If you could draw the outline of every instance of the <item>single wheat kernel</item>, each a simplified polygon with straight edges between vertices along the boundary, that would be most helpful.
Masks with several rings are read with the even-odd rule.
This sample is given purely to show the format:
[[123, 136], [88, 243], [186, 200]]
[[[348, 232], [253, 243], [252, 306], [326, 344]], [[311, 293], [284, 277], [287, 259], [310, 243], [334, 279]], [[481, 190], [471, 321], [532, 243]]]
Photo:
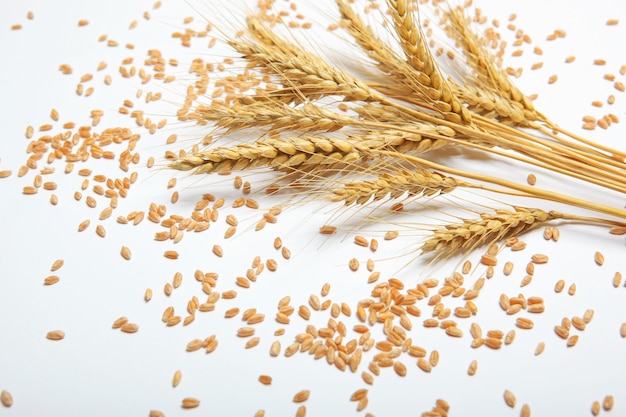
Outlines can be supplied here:
[[172, 386], [175, 388], [180, 384], [182, 376], [182, 374], [180, 370], [176, 370], [178, 371], [175, 371], [172, 382]]
[[514, 341], [516, 334], [515, 330], [510, 330], [506, 335], [504, 339], [504, 343], [507, 345], [509, 345]]
[[13, 400], [12, 396], [8, 391], [4, 390], [3, 389], [0, 393], [0, 402], [1, 402], [3, 406], [8, 408], [12, 406], [13, 404]]
[[547, 225], [544, 229], [543, 236], [545, 240], [550, 240], [552, 236], [552, 227], [548, 226]]
[[301, 391], [300, 391], [294, 395], [293, 400], [294, 402], [298, 403], [302, 402], [307, 401], [310, 395], [310, 391], [308, 390], [303, 390]]
[[372, 252], [376, 252], [378, 248], [379, 245], [378, 240], [374, 239], [371, 239], [369, 247]]
[[363, 247], [367, 247], [369, 246], [369, 242], [368, 241], [365, 237], [358, 235], [354, 237], [354, 243], [358, 245]]
[[511, 274], [513, 270], [514, 264], [511, 262], [509, 261], [505, 263], [503, 270], [504, 275], [507, 276]]
[[572, 326], [579, 330], [580, 331], [584, 331], [586, 327], [586, 324], [583, 318], [578, 317], [574, 316], [576, 317], [572, 317], [571, 322]]
[[131, 252], [129, 248], [125, 246], [122, 246], [121, 251], [121, 255], [124, 259], [129, 260], [131, 259]]
[[521, 280], [520, 287], [524, 287], [528, 285], [532, 282], [533, 275], [529, 275], [531, 274], [527, 275]]
[[271, 385], [272, 381], [272, 377], [267, 375], [260, 375], [258, 378], [259, 382], [265, 385]]
[[337, 229], [335, 226], [323, 225], [325, 226], [321, 226], [319, 230], [321, 234], [332, 234], [336, 233]]
[[246, 349], [250, 349], [255, 347], [259, 344], [260, 340], [260, 337], [252, 337], [246, 342], [245, 347]]
[[472, 265], [472, 263], [468, 260], [467, 260], [463, 263], [462, 268], [462, 272], [463, 274], [467, 274], [471, 271]]
[[597, 416], [600, 412], [601, 410], [601, 406], [599, 402], [598, 401], [594, 401], [592, 405], [591, 410], [593, 416]]
[[44, 279], [44, 285], [53, 285], [59, 282], [60, 280], [59, 276], [53, 275], [51, 276], [49, 276]]
[[120, 317], [113, 322], [112, 327], [113, 329], [117, 329], [120, 328], [127, 323], [128, 323], [128, 318], [127, 318], [123, 316], [121, 317]]
[[138, 325], [133, 323], [127, 323], [123, 325], [120, 328], [122, 332], [129, 333], [134, 333], [138, 331]]
[[571, 284], [568, 290], [568, 294], [571, 296], [575, 295], [576, 291], [576, 284], [574, 283], [572, 284]]
[[236, 232], [236, 228], [235, 226], [231, 226], [225, 231], [224, 235], [224, 239], [227, 239], [233, 236]]
[[531, 261], [535, 264], [543, 264], [547, 263], [549, 259], [547, 255], [541, 254], [534, 254], [533, 256], [532, 254]]
[[601, 253], [597, 251], [596, 250], [594, 257], [594, 259], [597, 265], [602, 266], [604, 262], [604, 255]]
[[462, 330], [455, 326], [450, 326], [445, 329], [447, 335], [454, 337], [462, 337], [463, 333]]
[[213, 245], [212, 251], [216, 256], [221, 257], [223, 256], [223, 250], [220, 245]]
[[105, 228], [101, 225], [99, 225], [96, 227], [96, 231], [97, 235], [103, 238], [106, 236], [106, 232]]
[[63, 331], [59, 330], [53, 330], [55, 331], [51, 331], [46, 334], [47, 339], [52, 340], [61, 340], [65, 337], [65, 333]]
[[144, 296], [144, 301], [147, 302], [151, 300], [153, 293], [151, 289], [149, 288], [148, 287], [145, 291]]
[[561, 326], [567, 330], [568, 332], [571, 328], [571, 321], [569, 318], [565, 317], [562, 318]]
[[26, 186], [24, 187], [23, 188], [23, 194], [28, 195], [32, 195], [37, 193], [38, 191], [36, 187], [30, 186]]
[[556, 333], [560, 338], [564, 339], [568, 339], [569, 335], [569, 329], [561, 325], [558, 325], [554, 327], [555, 334]]
[[593, 318], [594, 314], [594, 310], [590, 309], [587, 309], [583, 315], [583, 321], [587, 324], [589, 324]]
[[504, 398], [505, 402], [509, 407], [514, 408], [516, 403], [516, 398], [514, 394], [510, 391], [509, 390], [505, 390], [504, 393]]
[[386, 240], [392, 240], [399, 236], [399, 232], [397, 231], [389, 231], [385, 233], [384, 238]]
[[184, 398], [182, 401], [181, 407], [185, 409], [189, 409], [198, 407], [200, 405], [200, 401], [197, 399], [187, 397], [189, 398]]
[[51, 272], [57, 271], [59, 269], [63, 266], [64, 262], [62, 259], [59, 259], [54, 261], [50, 269]]
[[527, 181], [529, 185], [535, 185], [537, 180], [535, 175], [531, 173], [527, 177]]
[[555, 73], [554, 75], [552, 75], [548, 78], [548, 82], [549, 84], [553, 84], [557, 81], [558, 77]]
[[557, 282], [555, 285], [555, 291], [556, 293], [560, 293], [564, 288], [565, 284], [564, 280], [560, 279], [562, 280], [557, 281]]
[[265, 264], [268, 270], [273, 272], [277, 270], [278, 264], [276, 260], [272, 259], [267, 259], [266, 263]]
[[576, 345], [578, 341], [579, 337], [578, 335], [572, 335], [574, 336], [570, 336], [567, 341], [567, 347], [572, 347]]
[[468, 370], [467, 372], [469, 376], [473, 376], [476, 374], [478, 365], [477, 360], [472, 360], [469, 365]]
[[242, 327], [237, 330], [237, 336], [240, 337], [249, 337], [254, 335], [255, 331], [255, 329], [251, 327]]
[[357, 271], [359, 268], [359, 261], [355, 258], [350, 259], [348, 266], [353, 271]]
[[274, 341], [271, 346], [270, 349], [270, 356], [271, 356], [275, 357], [279, 355], [281, 349], [281, 345], [279, 341]]
[[520, 317], [516, 319], [516, 326], [521, 329], [532, 329], [534, 325], [533, 321], [527, 318], [524, 318]]
[[497, 259], [495, 256], [488, 254], [486, 254], [481, 256], [481, 262], [483, 265], [490, 266], [495, 266], [497, 263]]
[[417, 364], [417, 365], [422, 371], [427, 372], [431, 372], [432, 370], [432, 366], [429, 361], [428, 361], [423, 358], [419, 358]]
[[540, 342], [536, 347], [534, 354], [536, 356], [540, 355], [544, 351], [545, 347], [545, 343], [544, 342]]
[[169, 250], [164, 252], [164, 257], [168, 259], [178, 259], [179, 253], [176, 251]]
[[620, 327], [620, 334], [622, 338], [626, 338], [626, 322], [624, 323], [622, 323]]

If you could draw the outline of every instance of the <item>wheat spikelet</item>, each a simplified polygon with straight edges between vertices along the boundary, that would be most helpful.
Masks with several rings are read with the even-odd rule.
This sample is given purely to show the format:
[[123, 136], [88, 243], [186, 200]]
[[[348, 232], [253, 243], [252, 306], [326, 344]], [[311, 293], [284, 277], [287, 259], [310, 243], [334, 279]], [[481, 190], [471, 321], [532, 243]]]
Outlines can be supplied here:
[[471, 114], [459, 101], [454, 95], [447, 81], [442, 75], [432, 55], [421, 30], [419, 23], [413, 18], [406, 0], [388, 0], [396, 32], [399, 38], [400, 44], [407, 58], [409, 65], [415, 70], [427, 96], [432, 100], [432, 105], [439, 110], [446, 119], [457, 123], [466, 122], [471, 122]]
[[476, 78], [471, 81], [483, 88], [512, 101], [520, 104], [526, 111], [526, 115], [532, 120], [537, 120], [541, 117], [535, 110], [531, 100], [522, 93], [511, 81], [505, 71], [497, 67], [493, 58], [483, 45], [475, 34], [469, 29], [469, 25], [462, 8], [458, 7], [447, 11], [446, 14], [451, 24], [451, 32], [454, 36], [455, 40], [461, 45], [464, 54], [468, 63], [474, 72]]
[[396, 199], [406, 193], [410, 196], [422, 195], [425, 196], [432, 196], [436, 194], [442, 194], [450, 192], [463, 183], [451, 177], [446, 176], [433, 171], [429, 171], [418, 167], [415, 171], [402, 170], [396, 174], [384, 173], [379, 175], [377, 180], [373, 181], [358, 181], [346, 183], [342, 188], [338, 188], [331, 190], [332, 194], [329, 199], [334, 202], [344, 201], [346, 206], [353, 204], [364, 204], [370, 201], [377, 201], [389, 196], [389, 199]]
[[548, 212], [534, 208], [515, 207], [513, 211], [503, 209], [495, 211], [495, 213], [481, 213], [480, 219], [469, 219], [460, 224], [450, 224], [441, 229], [433, 230], [433, 236], [427, 239], [419, 249], [424, 253], [434, 252], [439, 256], [448, 256], [459, 252], [470, 251], [478, 247], [496, 242], [506, 238], [519, 236], [530, 230], [555, 219], [562, 218], [561, 214], [554, 212]]

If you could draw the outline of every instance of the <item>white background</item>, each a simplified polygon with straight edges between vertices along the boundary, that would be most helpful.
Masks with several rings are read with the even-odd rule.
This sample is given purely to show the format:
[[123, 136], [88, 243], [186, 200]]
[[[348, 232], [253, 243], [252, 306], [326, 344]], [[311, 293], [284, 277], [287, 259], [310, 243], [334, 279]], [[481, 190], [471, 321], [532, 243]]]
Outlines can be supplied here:
[[[150, 155], [161, 161], [164, 151], [191, 147], [207, 130], [173, 118], [190, 79], [185, 68], [196, 56], [216, 63], [233, 53], [223, 46], [208, 50], [209, 38], [193, 39], [191, 48], [183, 48], [171, 33], [185, 28], [183, 17], [196, 16], [190, 27], [203, 29], [201, 14], [227, 33], [243, 25], [244, 3], [223, 8], [218, 1], [195, 2], [167, 1], [155, 11], [151, 2], [13, 2], [0, 16], [0, 96], [3, 100], [0, 168], [13, 170], [13, 176], [0, 180], [0, 389], [13, 393], [13, 408], [0, 407], [0, 415], [27, 416], [146, 416], [152, 408], [170, 415], [252, 416], [260, 408], [269, 416], [293, 416], [297, 408], [291, 397], [302, 388], [312, 390], [306, 404], [310, 416], [359, 416], [349, 396], [363, 386], [370, 390], [367, 411], [377, 416], [421, 414], [442, 397], [451, 404], [451, 416], [518, 415], [522, 403], [530, 404], [533, 416], [590, 415], [591, 402], [615, 395], [614, 415], [626, 415], [624, 341], [619, 334], [620, 323], [626, 321], [625, 288], [612, 288], [614, 272], [625, 273], [624, 240], [596, 227], [563, 224], [559, 243], [544, 241], [541, 229], [526, 236], [527, 251], [500, 254], [496, 276], [488, 281], [477, 301], [482, 329], [514, 330], [514, 319], [500, 310], [497, 299], [501, 293], [544, 297], [547, 312], [532, 317], [536, 324], [532, 331], [518, 330], [514, 343], [498, 351], [470, 348], [469, 319], [457, 319], [466, 336], [453, 340], [440, 330], [421, 327], [430, 310], [422, 301], [423, 318], [413, 318], [412, 341], [430, 351], [437, 348], [442, 359], [430, 375], [423, 373], [409, 356], [401, 357], [409, 372], [403, 379], [385, 368], [370, 388], [360, 378], [374, 352], [366, 353], [358, 373], [343, 372], [306, 354], [270, 358], [269, 345], [279, 339], [284, 349], [308, 324], [294, 313], [283, 337], [272, 336], [280, 325], [273, 320], [279, 298], [289, 294], [295, 310], [328, 281], [332, 288], [328, 298], [355, 307], [371, 290], [364, 261], [373, 258], [382, 280], [397, 276], [409, 289], [427, 277], [448, 277], [464, 258], [432, 264], [416, 255], [420, 240], [426, 235], [421, 224], [451, 218], [407, 204], [407, 212], [393, 221], [415, 222], [418, 226], [401, 228], [400, 239], [383, 242], [383, 232], [399, 227], [381, 220], [357, 233], [382, 242], [377, 254], [353, 244], [351, 228], [364, 223], [371, 208], [352, 211], [319, 200], [289, 204], [277, 223], [257, 233], [253, 230], [263, 211], [229, 207], [241, 193], [232, 188], [232, 177], [195, 177], [144, 166]], [[622, 17], [623, 5], [618, 1], [577, 2], [537, 1], [476, 1], [488, 17], [500, 19], [503, 36], [513, 37], [504, 27], [511, 12], [518, 13], [514, 23], [525, 30], [545, 52], [539, 57], [526, 45], [523, 57], [505, 57], [505, 64], [526, 69], [517, 83], [527, 94], [539, 93], [536, 106], [557, 123], [599, 142], [625, 150], [623, 124], [588, 133], [580, 130], [583, 114], [598, 116], [611, 112], [624, 119], [624, 97], [602, 75], [617, 72], [626, 62], [620, 43], [625, 37], [624, 25], [605, 26], [606, 19]], [[49, 116], [52, 107], [61, 115], [53, 133], [62, 132], [61, 123], [90, 124], [90, 109], [106, 111], [97, 130], [121, 125], [141, 134], [139, 179], [108, 221], [97, 220], [107, 201], [101, 197], [95, 210], [81, 202], [72, 199], [83, 178], [75, 173], [63, 175], [64, 164], [55, 161], [56, 173], [46, 178], [58, 182], [59, 205], [51, 206], [47, 190], [32, 196], [21, 195], [22, 187], [32, 183], [34, 171], [19, 179], [15, 173], [26, 159], [25, 127], [53, 123]], [[147, 211], [151, 202], [168, 205], [168, 214], [188, 215], [205, 191], [227, 199], [218, 222], [207, 232], [187, 235], [179, 244], [153, 241], [153, 234], [163, 229], [145, 219], [139, 226], [116, 224], [115, 218], [135, 210]], [[218, 292], [236, 288], [239, 294], [235, 300], [220, 300], [214, 313], [198, 313], [192, 325], [166, 328], [161, 321], [162, 310], [171, 305], [183, 316], [190, 296], [204, 297], [192, 273], [197, 269], [219, 272]], [[139, 78], [123, 79], [117, 70], [123, 58], [132, 57], [139, 70], [148, 49], [160, 49], [166, 59], [177, 58], [181, 65], [166, 70], [179, 77], [174, 83], [141, 85]], [[537, 185], [623, 208], [624, 197], [534, 170], [539, 179]], [[222, 312], [236, 306], [243, 310], [253, 307], [267, 316], [263, 323], [255, 326], [262, 343], [247, 351], [235, 330], [244, 325], [239, 316], [226, 321]], [[552, 332], [563, 316], [580, 316], [589, 308], [596, 310], [594, 319], [571, 349]], [[169, 124], [153, 136], [116, 111], [129, 98], [156, 121], [167, 117]], [[234, 286], [234, 278], [243, 275], [256, 255], [279, 260], [277, 272], [265, 271], [249, 290]], [[495, 160], [478, 162], [477, 169], [523, 182], [530, 169]], [[331, 1], [323, 1], [317, 10], [300, 8], [321, 30], [337, 17]], [[520, 290], [525, 265], [533, 253], [548, 253], [551, 262], [537, 267], [532, 284]], [[215, 334], [220, 344], [215, 353], [185, 352], [187, 341]], [[345, 43], [302, 33], [319, 50], [347, 55]], [[245, 176], [264, 210], [283, 201], [263, 196], [263, 175]], [[84, 166], [114, 178], [126, 176], [113, 161], [89, 160]], [[93, 72], [94, 95], [85, 99], [74, 94], [79, 77]], [[112, 321], [123, 314], [141, 327], [135, 335], [110, 329]], [[45, 288], [42, 283], [55, 259], [65, 259], [58, 284]], [[236, 236], [223, 240], [227, 213], [235, 213], [241, 221]], [[178, 270], [184, 275], [183, 285], [168, 299], [162, 289]], [[136, 90], [163, 91], [164, 101], [149, 104], [135, 97]], [[577, 285], [577, 295], [555, 294], [552, 287], [559, 278]], [[167, 180], [177, 176], [180, 201], [171, 206]], [[271, 245], [277, 235], [293, 253], [288, 262]], [[329, 222], [341, 228], [333, 237], [319, 236], [318, 227]], [[197, 397], [202, 405], [193, 411], [179, 408], [184, 397]], [[314, 311], [309, 324], [324, 328], [330, 315]], [[506, 388], [517, 395], [515, 411], [506, 406], [501, 395]], [[592, 100], [606, 101], [608, 94], [616, 94], [616, 104], [599, 109], [590, 106]], [[44, 338], [48, 330], [65, 330], [65, 340], [54, 342]], [[548, 43], [545, 37], [558, 27], [567, 31], [567, 37]], [[507, 259], [516, 263], [514, 274], [504, 278], [500, 268]], [[467, 288], [485, 272], [479, 266], [465, 279]], [[115, 49], [97, 41], [102, 33], [121, 44]], [[177, 261], [166, 260], [161, 253], [174, 248], [181, 254]], [[347, 339], [359, 336], [350, 331], [357, 319], [340, 316], [349, 330]], [[465, 370], [473, 359], [478, 360], [478, 373], [470, 378]], [[274, 377], [272, 386], [263, 386], [256, 380], [261, 373]], [[122, 244], [132, 249], [132, 261], [125, 261], [119, 254]], [[182, 384], [172, 389], [171, 380], [175, 370], [182, 370]], [[355, 274], [346, 265], [353, 256], [362, 262]], [[597, 249], [607, 257], [601, 268], [592, 259]], [[216, 242], [225, 249], [221, 260], [210, 252]], [[62, 75], [58, 68], [63, 63], [73, 66], [73, 75]], [[97, 223], [107, 227], [105, 240], [94, 234]], [[85, 233], [75, 229], [85, 218], [92, 221]], [[546, 352], [535, 358], [535, 345], [546, 342]], [[149, 304], [142, 300], [147, 286], [155, 292]], [[179, 143], [167, 147], [164, 140], [175, 132]], [[379, 325], [371, 330], [373, 338], [383, 338]], [[532, 72], [529, 66], [543, 60], [544, 68]], [[111, 87], [102, 83], [106, 73], [114, 77]], [[606, 66], [593, 66], [596, 57], [608, 60]], [[552, 73], [560, 77], [552, 86], [546, 82]], [[108, 63], [108, 69], [95, 71], [100, 60]], [[77, 27], [78, 19], [89, 19], [87, 27]], [[575, 63], [563, 64], [568, 55], [576, 55]], [[448, 300], [447, 307], [455, 307], [462, 300]], [[460, 198], [477, 198], [471, 193], [458, 193]], [[529, 202], [549, 209], [558, 205]], [[469, 255], [475, 265], [481, 253]], [[35, 20], [25, 19], [31, 9]], [[19, 22], [22, 30], [9, 30]], [[149, 10], [151, 20], [141, 18]]]

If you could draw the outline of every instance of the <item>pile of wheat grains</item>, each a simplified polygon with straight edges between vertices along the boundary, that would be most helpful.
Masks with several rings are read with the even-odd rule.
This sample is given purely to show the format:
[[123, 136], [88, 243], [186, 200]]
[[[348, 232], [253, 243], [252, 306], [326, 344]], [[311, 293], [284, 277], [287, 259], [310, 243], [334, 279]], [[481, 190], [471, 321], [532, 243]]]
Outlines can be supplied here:
[[[626, 313], [616, 308], [624, 297], [623, 241], [588, 226], [550, 224], [525, 235], [445, 260], [417, 257], [423, 230], [411, 226], [416, 204], [402, 200], [368, 216], [370, 206], [351, 208], [319, 198], [306, 199], [307, 188], [272, 196], [273, 172], [190, 176], [166, 169], [167, 163], [215, 141], [211, 124], [200, 126], [188, 115], [199, 102], [232, 99], [232, 94], [271, 85], [268, 75], [250, 70], [224, 42], [244, 26], [245, 16], [256, 4], [215, 10], [220, 1], [190, 5], [169, 0], [130, 8], [121, 2], [59, 11], [52, 4], [34, 4], [31, 11], [18, 6], [3, 18], [3, 53], [14, 67], [1, 70], [20, 93], [7, 102], [4, 144], [0, 156], [0, 212], [5, 220], [0, 271], [0, 312], [3, 337], [0, 343], [0, 415], [73, 414], [178, 415], [192, 413], [259, 416], [352, 415], [381, 416], [400, 413], [429, 416], [597, 414], [625, 409], [618, 387], [626, 370], [618, 356], [626, 342]], [[579, 40], [590, 36], [564, 17], [567, 29], [534, 22], [533, 5], [516, 13], [479, 1], [465, 6], [474, 30], [483, 31], [509, 76], [550, 98], [540, 103], [558, 114], [564, 97], [579, 113], [563, 115], [563, 124], [572, 119], [584, 131], [601, 127], [594, 139], [624, 149], [618, 141], [619, 119], [626, 67]], [[305, 1], [276, 1], [266, 17], [280, 28], [293, 31], [304, 44], [341, 53], [318, 39], [346, 38], [333, 1], [317, 10]], [[352, 6], [376, 23], [387, 6], [384, 2], [354, 1]], [[546, 172], [511, 168], [512, 174], [532, 185], [555, 180]], [[613, 15], [589, 24], [613, 40], [622, 26]], [[436, 55], [454, 62], [454, 47], [435, 35], [432, 47]], [[447, 211], [459, 212], [458, 204], [433, 209], [430, 221], [440, 222]], [[422, 3], [424, 13], [435, 27], [435, 8]], [[572, 73], [552, 73], [565, 61]], [[579, 85], [579, 96], [571, 90], [572, 77]]]

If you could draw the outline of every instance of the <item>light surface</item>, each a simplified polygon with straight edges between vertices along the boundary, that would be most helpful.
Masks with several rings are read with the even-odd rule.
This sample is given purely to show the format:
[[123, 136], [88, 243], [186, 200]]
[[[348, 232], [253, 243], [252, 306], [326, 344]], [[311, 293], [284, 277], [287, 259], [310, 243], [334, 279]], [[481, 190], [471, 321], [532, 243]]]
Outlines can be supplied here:
[[[488, 281], [476, 302], [480, 313], [472, 319], [456, 319], [465, 334], [460, 340], [421, 326], [432, 310], [421, 301], [422, 317], [413, 317], [412, 342], [440, 354], [440, 362], [429, 375], [421, 371], [407, 354], [400, 358], [409, 368], [405, 379], [386, 368], [370, 387], [360, 379], [376, 349], [364, 354], [358, 373], [343, 372], [305, 353], [273, 358], [268, 355], [271, 342], [280, 340], [283, 350], [310, 324], [325, 328], [331, 311], [315, 312], [307, 323], [296, 312], [325, 282], [332, 285], [328, 299], [351, 306], [353, 317], [339, 316], [349, 330], [344, 342], [356, 337], [354, 313], [359, 301], [368, 297], [375, 284], [367, 284], [366, 259], [373, 258], [382, 281], [396, 276], [408, 289], [427, 278], [443, 279], [457, 270], [464, 258], [431, 264], [416, 251], [426, 234], [422, 224], [451, 220], [441, 212], [425, 211], [407, 201], [405, 214], [387, 219], [416, 223], [419, 230], [404, 227], [395, 241], [383, 241], [384, 232], [399, 227], [381, 219], [356, 232], [381, 243], [377, 253], [353, 244], [352, 228], [363, 225], [374, 205], [355, 211], [317, 199], [306, 204], [288, 203], [277, 224], [253, 231], [263, 212], [284, 199], [265, 196], [262, 189], [273, 175], [241, 175], [250, 182], [262, 210], [229, 207], [242, 193], [232, 187], [233, 176], [196, 177], [144, 166], [151, 155], [162, 165], [165, 150], [189, 149], [209, 129], [175, 121], [175, 113], [191, 80], [186, 68], [196, 56], [217, 63], [234, 54], [223, 45], [207, 48], [211, 36], [224, 37], [216, 30], [184, 47], [171, 34], [189, 27], [204, 29], [202, 15], [227, 33], [242, 26], [246, 8], [217, 1], [195, 2], [165, 1], [159, 10], [146, 1], [60, 2], [31, 1], [12, 4], [0, 17], [2, 124], [0, 170], [12, 169], [13, 175], [0, 181], [0, 389], [11, 392], [15, 404], [9, 409], [0, 406], [0, 416], [146, 416], [152, 408], [171, 415], [251, 416], [262, 408], [268, 416], [294, 416], [298, 405], [291, 400], [300, 389], [312, 390], [306, 405], [309, 416], [418, 415], [434, 406], [437, 397], [449, 401], [452, 416], [518, 415], [522, 404], [530, 404], [533, 416], [590, 416], [592, 403], [614, 394], [613, 416], [626, 415], [624, 339], [620, 337], [620, 324], [626, 321], [626, 287], [613, 288], [614, 273], [626, 273], [624, 239], [599, 227], [562, 224], [560, 242], [544, 241], [541, 228], [524, 237], [528, 249], [520, 252], [501, 251], [495, 277]], [[523, 77], [515, 82], [528, 94], [539, 93], [536, 106], [554, 121], [590, 139], [625, 150], [623, 124], [588, 132], [581, 129], [583, 115], [601, 116], [610, 112], [624, 120], [625, 98], [602, 75], [611, 73], [624, 82], [618, 68], [626, 63], [620, 43], [626, 36], [624, 25], [604, 25], [624, 8], [617, 0], [586, 3], [535, 0], [522, 2], [475, 1], [487, 17], [500, 19], [503, 35], [514, 41], [514, 32], [505, 29], [510, 13], [518, 13], [514, 24], [526, 31], [545, 53], [537, 56], [528, 45], [522, 57], [505, 56], [505, 65], [524, 67]], [[43, 178], [58, 182], [58, 206], [50, 205], [48, 190], [29, 197], [20, 190], [33, 182], [34, 171], [19, 179], [16, 172], [26, 159], [25, 127], [53, 123], [55, 135], [66, 121], [89, 126], [92, 108], [106, 112], [95, 131], [120, 125], [142, 135], [136, 150], [141, 154], [137, 181], [108, 220], [97, 220], [108, 200], [97, 196], [97, 209], [87, 208], [85, 201], [95, 183], [92, 176], [80, 202], [73, 200], [84, 178], [75, 173], [83, 166], [116, 179], [128, 176], [114, 161], [92, 159], [64, 175], [64, 163], [54, 161], [56, 172]], [[189, 215], [203, 192], [227, 199], [218, 221], [203, 233], [188, 233], [179, 244], [153, 241], [154, 233], [165, 229], [145, 219], [137, 226], [116, 224], [115, 217], [135, 211], [148, 211], [150, 203], [167, 205], [169, 214]], [[539, 186], [623, 208], [623, 196], [496, 159], [468, 162], [469, 167], [524, 183], [527, 173], [536, 172]], [[193, 275], [196, 270], [219, 273], [217, 291], [237, 290], [237, 299], [219, 301], [214, 312], [198, 313], [192, 325], [165, 327], [160, 316], [168, 305], [185, 318], [187, 301], [194, 295], [206, 299]], [[118, 68], [123, 58], [132, 57], [138, 70], [150, 49], [160, 49], [165, 59], [176, 58], [180, 65], [166, 69], [178, 79], [168, 84], [121, 78]], [[499, 294], [521, 294], [544, 297], [547, 312], [538, 315], [522, 314], [536, 321], [533, 331], [519, 330], [498, 305]], [[517, 330], [514, 343], [497, 351], [486, 348], [470, 349], [469, 326], [475, 320], [484, 329]], [[586, 309], [596, 310], [592, 321], [571, 349], [552, 330], [565, 317], [582, 316]], [[243, 311], [250, 307], [266, 315], [264, 323], [253, 326], [261, 340], [257, 348], [244, 349], [245, 339], [236, 337]], [[129, 98], [155, 122], [165, 118], [169, 124], [152, 135], [116, 110]], [[343, 33], [312, 38], [303, 30], [303, 43], [333, 55], [351, 56]], [[264, 271], [249, 290], [235, 286], [235, 277], [244, 275], [255, 257], [278, 260], [277, 272]], [[302, 11], [321, 30], [336, 18], [332, 0]], [[535, 252], [549, 255], [549, 264], [537, 265], [532, 284], [520, 289], [526, 263]], [[184, 351], [188, 342], [215, 334], [220, 344], [212, 354]], [[274, 321], [278, 301], [288, 294], [296, 311], [287, 327]], [[81, 75], [92, 72], [93, 96], [80, 98], [74, 91]], [[349, 398], [359, 388], [369, 388], [369, 406], [360, 414]], [[121, 315], [140, 325], [137, 334], [124, 334], [110, 326]], [[240, 222], [236, 236], [224, 241], [225, 215], [235, 213]], [[184, 276], [182, 285], [167, 298], [162, 290], [178, 270]], [[286, 261], [272, 245], [278, 235], [293, 255]], [[464, 280], [468, 289], [486, 270], [478, 264]], [[322, 224], [335, 224], [340, 231], [330, 238], [317, 233]], [[187, 396], [201, 401], [197, 410], [181, 410], [180, 403]], [[505, 388], [517, 395], [517, 405], [513, 411], [502, 400]], [[544, 39], [555, 29], [566, 29], [567, 37], [550, 42]], [[147, 91], [163, 91], [162, 101], [145, 104]], [[47, 331], [63, 329], [65, 340], [46, 340]], [[501, 268], [507, 260], [516, 263], [512, 276], [504, 277]], [[552, 289], [558, 279], [566, 280], [565, 292], [556, 295]], [[242, 310], [234, 319], [223, 319], [224, 312], [234, 306]], [[474, 358], [478, 361], [478, 373], [470, 378], [466, 369]], [[110, 48], [97, 39], [104, 34], [120, 43]], [[217, 258], [210, 250], [215, 243], [224, 247], [224, 258]], [[43, 278], [58, 274], [60, 283], [44, 287]], [[607, 259], [602, 267], [594, 263], [594, 252], [601, 251]], [[182, 382], [174, 389], [171, 382], [175, 371], [182, 370]], [[470, 193], [459, 193], [453, 204], [478, 197]], [[119, 256], [122, 245], [132, 249], [130, 262]], [[180, 252], [178, 261], [162, 257], [166, 249]], [[372, 327], [372, 338], [383, 340], [381, 324]], [[49, 268], [56, 259], [64, 259], [64, 266], [54, 273]], [[362, 263], [357, 273], [348, 269], [351, 257]], [[63, 75], [57, 68], [64, 63], [72, 66], [72, 75]], [[257, 382], [262, 373], [274, 379], [269, 387]], [[539, 341], [546, 344], [545, 352], [536, 358], [534, 351]], [[165, 146], [166, 137], [175, 133], [179, 138], [177, 144]], [[146, 287], [155, 293], [150, 303], [142, 301]], [[52, 107], [58, 110], [61, 121], [54, 123], [49, 116]], [[95, 234], [98, 223], [106, 227], [106, 239]], [[447, 308], [464, 304], [462, 299], [445, 300]], [[91, 219], [88, 230], [77, 232], [79, 222]], [[181, 193], [178, 204], [169, 203], [174, 189]], [[580, 211], [533, 201], [536, 206]], [[166, 189], [169, 178], [178, 178], [176, 188]], [[609, 93], [617, 96], [614, 106], [605, 104]], [[533, 62], [545, 62], [541, 70], [529, 70]], [[591, 107], [591, 100], [605, 101], [604, 108]], [[482, 249], [468, 256], [477, 265]], [[566, 295], [571, 283], [577, 286], [576, 296]], [[111, 87], [103, 83], [106, 73], [114, 78]], [[546, 83], [551, 74], [559, 74], [555, 85]], [[604, 66], [592, 65], [596, 58], [607, 59]], [[195, 16], [191, 25], [182, 24], [185, 16]], [[272, 335], [280, 327], [287, 329], [282, 337]], [[564, 64], [568, 55], [576, 55], [576, 62]], [[79, 19], [89, 19], [88, 26], [78, 27]], [[9, 30], [16, 22], [23, 25], [22, 30]], [[374, 213], [379, 217], [389, 213], [385, 208]], [[109, 66], [96, 72], [100, 60]], [[28, 9], [34, 12], [34, 20], [26, 19]]]

